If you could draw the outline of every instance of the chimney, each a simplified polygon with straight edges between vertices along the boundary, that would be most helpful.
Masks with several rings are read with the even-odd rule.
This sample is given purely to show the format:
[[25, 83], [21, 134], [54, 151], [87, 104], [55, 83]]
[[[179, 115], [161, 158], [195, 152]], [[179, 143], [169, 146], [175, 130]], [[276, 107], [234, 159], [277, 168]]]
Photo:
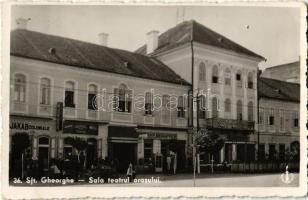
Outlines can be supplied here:
[[103, 46], [108, 46], [108, 38], [109, 34], [105, 33], [100, 33], [98, 34], [99, 40], [99, 44]]
[[153, 52], [157, 49], [158, 45], [158, 39], [159, 31], [154, 30], [147, 33], [147, 39], [146, 37], [147, 41], [146, 46], [147, 50], [146, 48], [146, 53], [149, 54]]
[[17, 29], [27, 29], [27, 24], [30, 19], [31, 18], [27, 19], [23, 18], [19, 18], [17, 20], [16, 19]]

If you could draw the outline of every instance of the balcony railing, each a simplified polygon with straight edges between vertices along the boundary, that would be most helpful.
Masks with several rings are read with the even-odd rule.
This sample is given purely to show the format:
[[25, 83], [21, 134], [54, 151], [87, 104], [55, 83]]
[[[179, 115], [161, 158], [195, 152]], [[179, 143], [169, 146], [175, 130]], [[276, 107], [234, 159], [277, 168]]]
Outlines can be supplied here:
[[230, 119], [214, 118], [210, 118], [206, 119], [206, 124], [207, 128], [227, 129], [240, 130], [247, 130], [251, 131], [254, 130], [254, 123], [253, 121], [239, 120]]

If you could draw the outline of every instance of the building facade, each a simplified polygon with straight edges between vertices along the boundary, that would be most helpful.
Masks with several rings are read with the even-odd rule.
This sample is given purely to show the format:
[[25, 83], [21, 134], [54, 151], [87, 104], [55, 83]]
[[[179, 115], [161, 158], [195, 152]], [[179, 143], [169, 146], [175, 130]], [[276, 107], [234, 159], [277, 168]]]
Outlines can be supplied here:
[[[89, 168], [99, 159], [110, 159], [115, 162], [119, 171], [125, 171], [129, 163], [143, 166], [158, 156], [162, 160], [170, 149], [181, 155], [178, 163], [180, 168], [185, 166], [185, 162], [187, 147], [187, 125], [188, 121], [186, 96], [190, 85], [182, 79], [165, 65], [157, 60], [121, 50], [117, 50], [102, 46], [25, 30], [14, 30], [11, 35], [11, 63], [10, 74], [11, 78], [10, 97], [10, 135], [12, 136], [17, 133], [26, 133], [30, 136], [31, 144], [29, 151], [33, 159], [37, 159], [41, 170], [47, 170], [51, 159], [66, 158], [73, 155], [80, 154], [72, 144], [71, 139], [78, 138], [86, 142], [86, 146], [82, 151], [86, 158], [85, 168]], [[158, 170], [163, 170], [163, 166], [157, 166]], [[15, 144], [10, 144], [12, 150]]]
[[288, 157], [293, 156], [293, 159], [299, 161], [299, 142], [300, 134], [299, 136], [300, 96], [300, 84], [292, 83], [266, 78], [260, 78], [259, 83], [259, 144], [260, 160], [268, 159], [271, 160], [279, 160], [292, 159]]
[[[192, 84], [193, 97], [199, 97], [200, 105], [198, 109], [196, 101], [194, 101], [193, 110], [193, 121], [190, 125], [194, 127], [206, 128], [209, 131], [214, 132], [225, 137], [226, 142], [220, 153], [214, 156], [214, 162], [221, 163], [225, 161], [229, 162], [237, 160], [243, 161], [254, 158], [256, 143], [253, 136], [257, 129], [256, 125], [257, 113], [257, 79], [258, 63], [264, 59], [264, 58], [252, 52], [219, 34], [213, 31], [193, 20], [181, 23], [158, 36], [158, 31], [153, 31], [148, 34], [147, 44], [136, 51], [136, 52], [149, 55], [160, 60], [171, 68], [180, 75], [188, 82]], [[202, 159], [206, 162], [210, 162], [211, 158], [206, 156]]]

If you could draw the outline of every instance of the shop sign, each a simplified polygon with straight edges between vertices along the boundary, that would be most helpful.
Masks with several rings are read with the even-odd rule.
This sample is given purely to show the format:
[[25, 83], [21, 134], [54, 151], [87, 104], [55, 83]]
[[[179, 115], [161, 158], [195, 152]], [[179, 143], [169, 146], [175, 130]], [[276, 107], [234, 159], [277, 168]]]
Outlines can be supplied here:
[[98, 135], [98, 126], [97, 124], [82, 122], [68, 121], [64, 121], [63, 128], [63, 133], [79, 134], [92, 135]]
[[11, 122], [10, 127], [10, 129], [22, 130], [26, 131], [30, 130], [34, 130], [49, 131], [50, 129], [50, 127], [49, 126], [39, 125], [34, 125], [30, 123], [24, 122]]
[[153, 139], [168, 140], [177, 139], [177, 135], [175, 134], [159, 133], [147, 133], [147, 139]]

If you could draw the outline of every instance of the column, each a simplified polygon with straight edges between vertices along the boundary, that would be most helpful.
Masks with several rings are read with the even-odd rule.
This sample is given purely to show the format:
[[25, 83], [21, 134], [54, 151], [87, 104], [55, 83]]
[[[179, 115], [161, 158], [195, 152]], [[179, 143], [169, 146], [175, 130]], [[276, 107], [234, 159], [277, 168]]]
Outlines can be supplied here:
[[52, 138], [51, 139], [51, 158], [55, 158], [55, 156], [56, 150], [55, 152], [56, 148], [56, 138], [54, 137]]
[[237, 159], [236, 156], [237, 155], [236, 144], [232, 144], [232, 161], [233, 161]]
[[37, 137], [35, 136], [33, 137], [32, 150], [32, 159], [37, 160], [38, 155], [37, 154]]
[[101, 145], [100, 152], [102, 159], [105, 159], [107, 157], [108, 153], [108, 126], [106, 125], [99, 125], [98, 130], [98, 139], [101, 140]]
[[143, 159], [144, 157], [144, 140], [145, 139], [141, 138], [138, 140], [137, 153], [138, 151], [137, 156], [139, 162], [139, 159]]
[[98, 139], [97, 142], [97, 156], [98, 158], [102, 158], [102, 139]]
[[101, 151], [102, 155], [101, 155], [103, 160], [104, 159], [108, 156], [108, 143], [107, 138], [103, 138], [105, 139], [102, 139], [102, 146]]
[[220, 151], [220, 163], [223, 163], [225, 158], [224, 157], [224, 151], [225, 147], [223, 147]]

